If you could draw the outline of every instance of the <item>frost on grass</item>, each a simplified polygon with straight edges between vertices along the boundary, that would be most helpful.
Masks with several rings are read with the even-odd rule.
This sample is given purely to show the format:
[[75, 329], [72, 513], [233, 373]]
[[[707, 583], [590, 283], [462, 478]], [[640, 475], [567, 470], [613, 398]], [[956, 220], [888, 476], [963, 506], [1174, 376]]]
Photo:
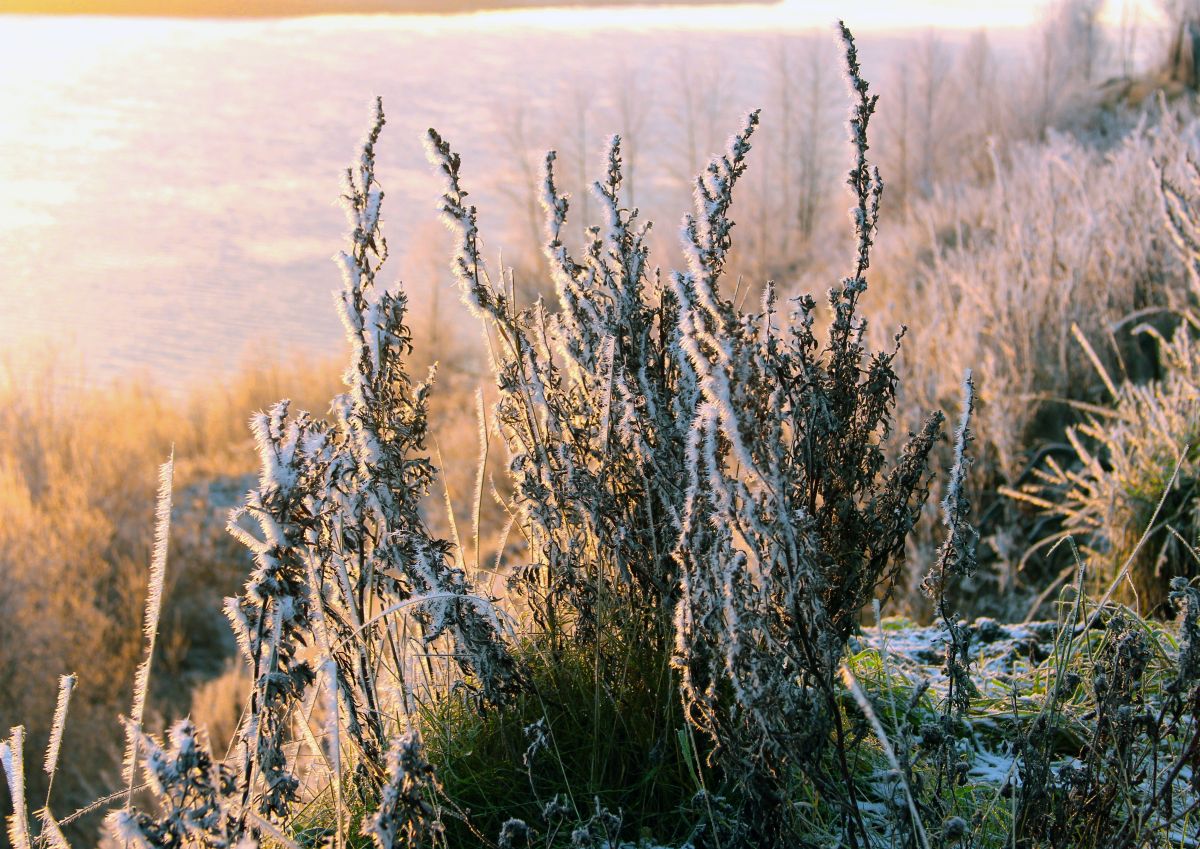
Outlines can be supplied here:
[[1117, 597], [1147, 614], [1170, 616], [1169, 588], [1172, 577], [1197, 578], [1200, 573], [1195, 544], [1200, 528], [1200, 500], [1196, 496], [1200, 475], [1200, 349], [1195, 333], [1200, 324], [1194, 308], [1200, 290], [1198, 234], [1200, 230], [1200, 170], [1189, 161], [1190, 184], [1185, 187], [1170, 179], [1164, 162], [1156, 162], [1162, 223], [1180, 261], [1188, 270], [1193, 292], [1178, 309], [1177, 324], [1169, 333], [1150, 322], [1137, 325], [1133, 331], [1154, 345], [1161, 374], [1156, 380], [1114, 379], [1104, 367], [1088, 337], [1076, 327], [1074, 336], [1108, 391], [1108, 407], [1089, 407], [1082, 422], [1066, 429], [1069, 450], [1065, 463], [1051, 455], [1034, 470], [1032, 483], [1004, 493], [1032, 505], [1058, 520], [1058, 527], [1036, 543], [1040, 548], [1056, 544], [1069, 536], [1078, 541], [1095, 577], [1118, 590]]
[[31, 849], [31, 839], [25, 794], [25, 783], [23, 749], [24, 745], [24, 729], [21, 725], [10, 729], [9, 739], [0, 744], [0, 764], [3, 768], [8, 786], [14, 812], [8, 818], [7, 836], [14, 849]]
[[[300, 783], [290, 770], [284, 750], [289, 713], [315, 678], [312, 666], [301, 654], [314, 628], [306, 571], [305, 535], [311, 532], [312, 516], [305, 496], [316, 473], [302, 448], [319, 428], [305, 413], [290, 419], [287, 401], [279, 403], [267, 413], [258, 413], [251, 421], [262, 462], [259, 486], [247, 495], [245, 505], [231, 513], [229, 528], [252, 552], [255, 566], [242, 597], [226, 599], [226, 610], [254, 680], [247, 722], [242, 726], [242, 789], [248, 803], [256, 775], [266, 783], [258, 807], [264, 813], [284, 814], [295, 797]], [[236, 523], [243, 516], [253, 517], [262, 535], [256, 538]]]
[[77, 682], [77, 675], [61, 675], [56, 705], [51, 726], [51, 730], [43, 765], [46, 775], [53, 778], [57, 768], [63, 736], [67, 719], [71, 695]]
[[126, 727], [127, 739], [124, 767], [124, 777], [131, 797], [137, 750], [137, 735], [133, 732], [142, 729], [150, 682], [151, 669], [162, 607], [170, 530], [174, 460], [173, 455], [159, 470], [159, 490], [156, 509], [155, 540], [152, 556], [143, 630], [146, 643], [144, 659], [137, 669], [134, 688], [134, 699], [129, 723]]

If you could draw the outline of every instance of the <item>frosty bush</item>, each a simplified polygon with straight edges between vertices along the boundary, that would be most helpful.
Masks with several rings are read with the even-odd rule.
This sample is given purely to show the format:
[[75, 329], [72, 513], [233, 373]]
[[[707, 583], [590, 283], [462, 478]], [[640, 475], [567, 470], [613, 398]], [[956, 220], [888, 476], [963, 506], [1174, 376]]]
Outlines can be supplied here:
[[378, 849], [392, 849], [396, 846], [416, 847], [433, 845], [441, 833], [441, 826], [431, 800], [437, 790], [433, 767], [425, 760], [420, 742], [415, 733], [408, 731], [396, 740], [388, 754], [388, 780], [382, 790], [377, 808], [363, 827], [363, 834], [371, 837]]
[[[940, 429], [941, 415], [933, 415], [889, 470], [882, 443], [890, 434], [896, 380], [890, 352], [869, 357], [861, 342], [867, 325], [857, 314], [884, 186], [866, 160], [868, 124], [876, 103], [860, 74], [852, 40], [843, 29], [856, 106], [851, 118], [857, 252], [853, 274], [829, 295], [835, 321], [823, 346], [814, 331], [816, 302], [800, 297], [790, 323], [780, 317], [770, 284], [761, 315], [743, 313], [720, 291], [731, 240], [734, 186], [745, 170], [758, 112], [695, 182], [695, 210], [682, 225], [687, 269], [669, 276], [650, 270], [636, 211], [621, 207], [620, 139], [610, 142], [605, 179], [594, 186], [606, 223], [592, 229], [582, 262], [571, 257], [560, 237], [570, 203], [555, 188], [552, 153], [545, 164], [546, 255], [555, 274], [560, 310], [554, 314], [541, 302], [520, 310], [481, 258], [475, 208], [467, 204], [458, 157], [436, 131], [429, 134], [429, 152], [447, 180], [442, 212], [459, 238], [454, 264], [467, 305], [493, 329], [493, 354], [501, 396], [497, 419], [511, 456], [517, 523], [528, 541], [533, 562], [513, 577], [541, 628], [591, 644], [610, 629], [667, 640], [674, 608], [674, 648], [689, 718], [712, 736], [722, 765], [757, 805], [777, 795], [794, 765], [815, 766], [830, 722], [841, 732], [833, 684], [837, 661], [862, 609], [880, 588], [889, 589], [925, 495], [926, 459]], [[772, 839], [780, 818], [772, 806], [761, 839]], [[618, 645], [636, 656], [647, 653], [627, 636]]]
[[429, 153], [447, 180], [442, 213], [459, 238], [454, 264], [467, 306], [495, 331], [492, 353], [500, 397], [496, 419], [509, 453], [514, 496], [512, 516], [528, 545], [532, 562], [514, 573], [511, 585], [528, 600], [534, 620], [556, 642], [568, 634], [587, 643], [612, 626], [643, 634], [652, 649], [669, 644], [669, 614], [679, 583], [672, 553], [683, 501], [684, 445], [696, 391], [682, 352], [675, 297], [657, 269], [650, 269], [644, 240], [649, 226], [621, 204], [621, 139], [613, 136], [608, 146], [606, 179], [594, 185], [606, 225], [590, 228], [583, 260], [573, 259], [561, 238], [570, 203], [555, 187], [554, 152], [546, 157], [543, 203], [547, 216], [546, 254], [558, 293], [559, 311], [554, 313], [541, 301], [522, 309], [514, 303], [501, 278], [493, 281], [480, 254], [475, 207], [468, 205], [460, 179], [460, 159], [436, 131], [429, 131]]
[[169, 745], [164, 749], [160, 743], [138, 731], [143, 768], [161, 807], [155, 815], [131, 809], [116, 810], [109, 818], [110, 825], [126, 844], [142, 849], [175, 846], [237, 847], [243, 830], [237, 822], [238, 783], [233, 769], [214, 758], [205, 737], [186, 719], [171, 727]]
[[853, 41], [843, 28], [854, 109], [849, 123], [856, 161], [849, 175], [858, 248], [852, 273], [828, 294], [833, 320], [823, 343], [814, 330], [816, 304], [810, 296], [799, 297], [790, 323], [780, 319], [772, 286], [768, 286], [761, 314], [746, 314], [722, 297], [718, 285], [731, 222], [727, 217], [733, 183], [744, 167], [745, 142], [741, 137], [697, 186], [697, 211], [684, 222], [690, 269], [674, 278], [685, 342], [701, 394], [687, 449], [688, 493], [677, 552], [682, 568], [682, 593], [677, 612], [677, 653], [689, 717], [712, 736], [719, 760], [762, 810], [750, 815], [764, 823], [759, 840], [779, 840], [780, 809], [792, 770], [800, 767], [824, 784], [820, 757], [831, 726], [835, 733], [846, 799], [851, 810], [858, 802], [844, 757], [844, 735], [834, 681], [839, 659], [864, 607], [878, 591], [888, 594], [926, 494], [927, 458], [940, 429], [941, 414], [932, 415], [889, 465], [882, 442], [890, 435], [896, 380], [891, 363], [897, 351], [868, 355], [862, 344], [867, 322], [858, 314], [883, 188], [878, 172], [867, 166], [868, 126], [876, 103], [860, 73]]
[[[374, 146], [384, 125], [380, 104], [357, 167], [348, 170], [344, 200], [352, 230], [350, 250], [340, 256], [344, 282], [339, 305], [353, 356], [344, 378], [348, 391], [332, 401], [333, 424], [315, 420], [305, 413], [290, 418], [286, 400], [253, 420], [263, 466], [259, 486], [230, 520], [230, 530], [254, 552], [257, 567], [244, 595], [226, 605], [256, 682], [244, 735], [243, 793], [250, 794], [256, 772], [264, 778], [261, 812], [282, 815], [296, 796], [298, 782], [288, 771], [282, 744], [286, 720], [316, 679], [310, 659], [300, 657], [299, 646], [315, 643], [325, 669], [334, 749], [342, 726], [348, 734], [361, 793], [374, 793], [386, 778], [385, 756], [389, 748], [388, 710], [406, 711], [407, 635], [393, 614], [410, 608], [426, 646], [446, 636], [462, 673], [478, 690], [481, 704], [498, 702], [518, 681], [490, 600], [476, 596], [461, 569], [450, 564], [450, 544], [428, 534], [418, 508], [435, 472], [427, 458], [419, 454], [425, 438], [428, 383], [414, 384], [405, 370], [404, 358], [411, 348], [404, 294], [375, 291], [376, 276], [388, 250], [378, 228], [382, 192], [374, 181]], [[386, 707], [379, 677], [386, 674], [400, 682], [400, 706]], [[236, 523], [244, 515], [258, 523], [262, 538], [253, 537]]]

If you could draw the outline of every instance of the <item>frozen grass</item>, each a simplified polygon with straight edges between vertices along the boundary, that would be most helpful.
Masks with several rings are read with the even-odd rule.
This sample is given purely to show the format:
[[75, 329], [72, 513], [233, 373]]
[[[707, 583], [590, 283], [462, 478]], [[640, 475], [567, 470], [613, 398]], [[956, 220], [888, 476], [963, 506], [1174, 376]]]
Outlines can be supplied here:
[[[1133, 395], [1161, 392], [1150, 383], [1165, 375], [1166, 357], [1146, 327], [1170, 335], [1180, 309], [1192, 298], [1185, 265], [1170, 247], [1172, 237], [1164, 222], [1157, 159], [1173, 180], [1186, 175], [1186, 161], [1199, 128], [1185, 108], [1182, 117], [1166, 115], [1153, 103], [1137, 128], [1106, 149], [1089, 137], [1052, 136], [1045, 143], [1018, 145], [995, 158], [996, 181], [985, 184], [945, 184], [931, 201], [915, 204], [907, 221], [882, 235], [878, 259], [884, 314], [909, 325], [909, 356], [901, 361], [903, 420], [912, 428], [928, 407], [957, 410], [957, 376], [967, 369], [974, 371], [979, 392], [977, 461], [968, 484], [979, 500], [982, 570], [964, 589], [975, 612], [1020, 617], [1056, 576], [1070, 575], [1069, 556], [1046, 557], [1054, 533], [1068, 528], [1001, 493], [1036, 481], [1035, 470], [1052, 460], [1070, 466], [1075, 452], [1067, 430], [1093, 416], [1108, 419], [1112, 384]], [[1137, 537], [1144, 525], [1115, 515], [1102, 520]], [[938, 540], [921, 535], [921, 552], [932, 552]], [[1119, 416], [1136, 417], [1132, 398]]]

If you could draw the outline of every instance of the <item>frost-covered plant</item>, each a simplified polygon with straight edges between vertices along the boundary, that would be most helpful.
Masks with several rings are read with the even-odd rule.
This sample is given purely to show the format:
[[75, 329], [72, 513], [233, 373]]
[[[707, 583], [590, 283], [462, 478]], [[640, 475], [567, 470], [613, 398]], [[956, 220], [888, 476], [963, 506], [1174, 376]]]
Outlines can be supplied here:
[[[266, 784], [258, 807], [263, 813], [282, 815], [296, 798], [299, 781], [290, 771], [284, 751], [290, 712], [316, 678], [311, 662], [302, 655], [314, 627], [308, 585], [305, 537], [312, 533], [314, 518], [306, 497], [319, 474], [301, 447], [319, 425], [305, 414], [288, 419], [288, 403], [280, 402], [267, 413], [259, 413], [251, 420], [263, 465], [259, 486], [248, 494], [245, 504], [230, 520], [230, 529], [253, 551], [255, 566], [242, 597], [226, 601], [226, 611], [250, 669], [253, 683], [249, 707], [250, 722], [242, 729], [243, 762], [240, 783], [247, 804], [257, 775]], [[264, 537], [257, 540], [234, 523], [244, 513], [253, 516]]]
[[599, 800], [595, 800], [595, 810], [588, 820], [572, 831], [570, 849], [622, 849], [618, 844], [622, 819], [601, 806]]
[[387, 767], [388, 777], [381, 791], [376, 809], [363, 824], [363, 835], [371, 837], [378, 849], [416, 849], [438, 845], [443, 831], [431, 798], [439, 790], [432, 765], [426, 761], [419, 737], [414, 731], [408, 731], [394, 741], [388, 753]]
[[[946, 680], [945, 697], [936, 727], [925, 727], [922, 737], [935, 770], [932, 804], [941, 820], [948, 823], [958, 811], [955, 789], [967, 764], [961, 758], [960, 742], [965, 736], [972, 698], [980, 695], [972, 676], [970, 648], [971, 632], [952, 607], [948, 598], [952, 582], [970, 576], [976, 568], [976, 548], [979, 534], [970, 521], [971, 503], [966, 491], [971, 458], [967, 449], [973, 440], [970, 425], [975, 406], [975, 388], [970, 371], [964, 378], [961, 415], [955, 437], [954, 460], [941, 504], [946, 537], [922, 586], [932, 601], [943, 635], [943, 670]], [[916, 784], [910, 769], [909, 784]]]
[[375, 120], [357, 169], [348, 170], [344, 202], [353, 227], [351, 252], [340, 255], [345, 284], [339, 306], [352, 348], [352, 364], [346, 373], [347, 394], [334, 399], [336, 460], [331, 464], [328, 483], [335, 507], [327, 516], [333, 571], [338, 577], [346, 610], [362, 639], [375, 639], [366, 654], [381, 652], [382, 638], [355, 619], [381, 613], [363, 602], [373, 591], [382, 605], [420, 600], [414, 609], [428, 644], [445, 635], [451, 639], [460, 668], [479, 689], [483, 702], [497, 704], [516, 684], [516, 671], [501, 639], [500, 625], [491, 602], [476, 596], [462, 569], [451, 563], [451, 544], [431, 536], [420, 514], [420, 500], [429, 490], [436, 471], [423, 453], [428, 424], [427, 398], [432, 379], [414, 385], [404, 365], [412, 349], [410, 329], [404, 324], [408, 301], [403, 290], [374, 292], [376, 277], [388, 253], [379, 226], [379, 209], [384, 195], [374, 179], [374, 146], [385, 120], [378, 101]]
[[1035, 504], [1062, 519], [1062, 529], [1054, 536], [1077, 535], [1089, 560], [1103, 567], [1096, 572], [1105, 581], [1128, 575], [1119, 586], [1149, 614], [1156, 611], [1166, 603], [1169, 580], [1174, 575], [1194, 575], [1197, 571], [1194, 549], [1200, 527], [1200, 354], [1186, 329], [1163, 343], [1166, 372], [1161, 380], [1139, 385], [1127, 381], [1116, 387], [1113, 411], [1097, 411], [1084, 423], [1067, 431], [1075, 462], [1065, 466], [1050, 458], [1035, 473], [1036, 483], [1012, 495]]
[[134, 728], [131, 733], [137, 737], [141, 763], [157, 809], [152, 813], [129, 807], [113, 811], [106, 820], [125, 845], [141, 849], [174, 849], [179, 846], [200, 849], [250, 849], [259, 845], [255, 829], [249, 829], [240, 814], [241, 796], [236, 769], [214, 758], [205, 735], [188, 720], [181, 720], [170, 728], [167, 746]]
[[945, 718], [962, 718], [968, 710], [970, 698], [976, 691], [970, 677], [969, 660], [970, 634], [950, 608], [947, 596], [950, 582], [956, 578], [969, 577], [975, 569], [978, 532], [970, 523], [970, 501], [966, 493], [967, 479], [971, 459], [967, 454], [967, 447], [973, 438], [969, 426], [975, 403], [975, 388], [969, 371], [964, 380], [961, 416], [955, 437], [954, 460], [942, 505], [947, 536], [924, 583], [925, 592], [934, 600], [936, 613], [946, 634], [945, 655], [945, 671], [949, 680]]
[[[460, 180], [461, 160], [439, 134], [430, 130], [429, 153], [447, 181], [442, 212], [459, 239], [454, 264], [467, 305], [487, 323], [501, 396], [496, 420], [511, 453], [516, 523], [528, 541], [532, 562], [512, 582], [529, 600], [534, 622], [555, 641], [565, 632], [587, 644], [611, 630], [640, 636], [622, 641], [625, 651], [640, 655], [646, 636], [671, 637], [670, 611], [674, 610], [674, 642], [687, 710], [732, 758], [722, 762], [733, 782], [761, 802], [797, 763], [815, 764], [828, 730], [838, 717], [833, 672], [860, 610], [880, 587], [890, 585], [925, 493], [926, 459], [942, 420], [933, 415], [890, 470], [882, 443], [889, 436], [895, 388], [894, 352], [868, 357], [862, 342], [866, 326], [856, 312], [874, 235], [882, 183], [866, 162], [867, 125], [875, 108], [846, 33], [856, 106], [853, 118], [856, 253], [854, 274], [831, 294], [834, 323], [824, 347], [816, 337], [816, 301], [800, 298], [792, 326], [781, 320], [770, 284], [761, 316], [742, 313], [721, 289], [731, 242], [733, 189], [745, 170], [758, 112], [695, 183], [695, 210], [683, 223], [686, 269], [667, 278], [648, 270], [644, 227], [621, 203], [620, 139], [610, 143], [607, 178], [595, 186], [606, 224], [588, 230], [583, 259], [573, 258], [562, 241], [569, 201], [555, 187], [552, 154], [548, 155], [543, 203], [548, 215], [547, 258], [555, 276], [560, 310], [514, 304], [507, 277], [492, 278], [481, 256], [477, 218]], [[780, 826], [768, 816], [765, 831]]]
[[1200, 590], [1190, 585], [1187, 580], [1181, 577], [1172, 578], [1170, 598], [1180, 610], [1180, 631], [1178, 665], [1178, 677], [1180, 688], [1190, 688], [1200, 682]]
[[[931, 199], [915, 203], [907, 219], [895, 220], [882, 232], [876, 249], [874, 291], [880, 302], [880, 319], [908, 323], [907, 355], [897, 367], [905, 388], [899, 420], [911, 427], [930, 408], [954, 406], [958, 393], [958, 376], [970, 367], [978, 382], [976, 462], [972, 469], [972, 487], [978, 494], [981, 570], [960, 588], [957, 600], [964, 609], [1004, 617], [1022, 614], [1053, 576], [1040, 559], [1051, 543], [1027, 555], [1030, 545], [1045, 536], [1046, 520], [994, 495], [1000, 485], [1022, 486], [1046, 453], [1069, 454], [1064, 429], [1082, 420], [1079, 404], [1103, 404], [1109, 400], [1104, 382], [1071, 331], [1077, 325], [1110, 375], [1142, 381], [1159, 375], [1158, 355], [1149, 337], [1132, 331], [1143, 321], [1165, 330], [1171, 320], [1165, 310], [1187, 297], [1187, 277], [1167, 244], [1156, 175], [1146, 162], [1155, 156], [1174, 174], [1195, 146], [1200, 125], [1186, 117], [1176, 119], [1149, 108], [1141, 121], [1118, 139], [1053, 133], [1042, 142], [1002, 146], [991, 155], [992, 180], [941, 184]], [[931, 559], [941, 541], [932, 522], [918, 532], [921, 549]], [[1069, 575], [1073, 566], [1060, 548], [1062, 559], [1051, 564]]]
[[866, 323], [858, 312], [884, 185], [867, 163], [867, 128], [876, 103], [860, 73], [853, 38], [842, 27], [854, 105], [849, 124], [855, 159], [849, 175], [857, 249], [852, 273], [828, 295], [834, 318], [823, 343], [815, 332], [815, 300], [800, 296], [790, 323], [780, 320], [773, 287], [768, 286], [760, 314], [742, 312], [718, 290], [732, 223], [728, 217], [733, 184], [745, 166], [746, 137], [740, 135], [697, 184], [695, 213], [685, 220], [684, 237], [690, 267], [673, 278], [684, 342], [701, 395], [687, 449], [688, 493], [677, 550], [683, 586], [676, 613], [676, 651], [689, 718], [713, 738], [718, 760], [747, 799], [747, 816], [761, 845], [783, 841], [786, 788], [799, 768], [829, 788], [821, 756], [833, 732], [847, 823], [857, 819], [857, 792], [846, 762], [846, 746], [835, 677], [840, 657], [864, 607], [879, 591], [887, 595], [902, 561], [905, 543], [927, 494], [927, 458], [941, 427], [941, 413], [933, 413], [890, 465], [883, 445], [891, 430], [897, 380], [891, 365], [897, 351], [868, 355], [863, 343]]
[[149, 684], [162, 607], [165, 580], [172, 501], [174, 461], [173, 455], [160, 469], [160, 486], [157, 500], [155, 540], [150, 569], [149, 588], [144, 617], [143, 630], [146, 642], [144, 658], [135, 675], [134, 698], [130, 720], [127, 726], [127, 744], [124, 767], [124, 775], [131, 796], [137, 749], [137, 740], [142, 728], [149, 691]]
[[[1085, 668], [1091, 708], [1083, 717], [1087, 725], [1076, 727], [1071, 704], [1082, 681], [1065, 656], [1056, 665], [1055, 683], [1042, 710], [1034, 716], [1017, 742], [1018, 761], [1012, 841], [1033, 845], [1078, 846], [1139, 845], [1176, 817], [1175, 803], [1186, 809], [1192, 800], [1174, 799], [1180, 788], [1175, 784], [1184, 763], [1192, 761], [1197, 740], [1193, 724], [1194, 700], [1169, 693], [1153, 712], [1147, 700], [1151, 679], [1152, 632], [1143, 623], [1118, 611], [1104, 620], [1097, 643], [1086, 648], [1089, 658]], [[1062, 762], [1062, 736], [1075, 733], [1083, 737], [1075, 758]]]
[[[260, 482], [230, 519], [230, 531], [254, 552], [256, 568], [243, 595], [226, 606], [256, 679], [249, 716], [242, 733], [245, 741], [243, 791], [250, 794], [256, 771], [265, 779], [260, 810], [281, 816], [295, 797], [298, 781], [289, 771], [283, 749], [288, 717], [315, 679], [313, 665], [300, 648], [314, 642], [324, 668], [334, 730], [344, 725], [355, 754], [355, 770], [366, 792], [385, 781], [389, 732], [379, 677], [384, 664], [403, 683], [409, 671], [405, 633], [394, 614], [408, 611], [420, 626], [424, 645], [448, 638], [456, 664], [484, 703], [495, 704], [518, 684], [515, 666], [505, 647], [491, 600], [476, 596], [462, 569], [450, 562], [452, 545], [429, 534], [418, 509], [435, 473], [422, 451], [427, 429], [428, 382], [415, 385], [404, 368], [412, 337], [404, 322], [408, 302], [402, 292], [377, 291], [376, 280], [388, 250], [378, 226], [383, 194], [376, 182], [374, 148], [385, 121], [380, 103], [357, 166], [348, 170], [344, 201], [351, 227], [350, 250], [340, 255], [344, 281], [339, 306], [353, 356], [344, 378], [348, 391], [332, 401], [333, 423], [315, 420], [305, 412], [290, 417], [286, 400], [252, 421], [263, 465]], [[261, 539], [236, 524], [244, 515], [258, 522]]]
[[428, 150], [446, 180], [442, 215], [458, 237], [454, 266], [467, 306], [493, 330], [491, 351], [500, 394], [496, 423], [510, 453], [514, 521], [528, 543], [531, 563], [516, 572], [512, 585], [528, 599], [534, 620], [556, 639], [568, 631], [585, 642], [614, 622], [613, 609], [619, 604], [623, 626], [640, 633], [658, 650], [669, 644], [669, 613], [677, 588], [677, 568], [671, 556], [682, 506], [683, 448], [695, 388], [687, 384], [672, 290], [648, 264], [647, 231], [636, 210], [623, 207], [621, 137], [610, 139], [605, 178], [593, 185], [605, 223], [588, 229], [583, 257], [574, 258], [562, 240], [570, 202], [556, 187], [553, 151], [546, 156], [542, 201], [548, 221], [545, 253], [558, 295], [558, 312], [539, 302], [524, 308], [515, 303], [504, 276], [493, 280], [482, 258], [474, 208], [460, 182], [460, 158], [440, 135], [430, 129]]
[[1098, 140], [1055, 134], [1043, 143], [1019, 145], [994, 159], [995, 180], [979, 185], [946, 186], [931, 200], [916, 206], [908, 223], [889, 229], [879, 246], [882, 282], [892, 310], [909, 320], [912, 348], [921, 352], [902, 376], [921, 402], [949, 405], [958, 391], [952, 376], [971, 368], [979, 379], [980, 468], [1013, 480], [1028, 462], [1024, 453], [1037, 437], [1058, 437], [1054, 424], [1067, 418], [1062, 399], [1096, 402], [1106, 390], [1084, 352], [1075, 345], [1071, 329], [1076, 324], [1094, 344], [1106, 368], [1117, 373], [1123, 362], [1132, 377], [1145, 377], [1154, 367], [1127, 319], [1134, 312], [1150, 318], [1187, 288], [1177, 261], [1164, 246], [1160, 195], [1146, 161], [1153, 156], [1176, 166], [1194, 144], [1198, 127], [1151, 113], [1115, 145], [1103, 149]]
[[0, 744], [0, 765], [4, 771], [14, 812], [7, 819], [7, 836], [13, 849], [31, 849], [31, 838], [25, 794], [26, 786], [24, 771], [23, 749], [24, 745], [24, 729], [21, 725], [10, 729], [10, 737]]

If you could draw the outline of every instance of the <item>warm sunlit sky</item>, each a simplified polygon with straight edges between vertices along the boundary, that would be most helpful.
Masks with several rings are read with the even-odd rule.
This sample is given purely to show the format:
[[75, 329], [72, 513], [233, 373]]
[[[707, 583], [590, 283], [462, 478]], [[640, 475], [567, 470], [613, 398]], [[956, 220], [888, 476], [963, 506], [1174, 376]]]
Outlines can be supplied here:
[[[883, 29], [923, 27], [967, 28], [1024, 26], [1036, 20], [1049, 5], [1048, 0], [864, 0], [785, 0], [773, 3], [716, 6], [687, 12], [701, 25], [737, 28], [772, 26], [794, 27], [824, 24], [836, 17], [850, 15], [873, 28]], [[171, 15], [265, 15], [299, 13], [326, 13], [444, 9], [454, 11], [491, 5], [538, 5], [543, 0], [0, 0], [0, 12], [97, 14], [124, 13]], [[582, 24], [579, 8], [567, 13], [544, 9], [505, 13], [509, 24], [525, 21], [533, 25], [555, 25], [555, 17], [574, 27]], [[1144, 20], [1155, 18], [1158, 5], [1152, 0], [1109, 0], [1106, 16], [1113, 23], [1132, 12]], [[654, 17], [679, 17], [679, 9], [646, 9], [647, 24], [652, 26]], [[601, 2], [591, 3], [567, 0], [569, 5], [604, 6]]]

